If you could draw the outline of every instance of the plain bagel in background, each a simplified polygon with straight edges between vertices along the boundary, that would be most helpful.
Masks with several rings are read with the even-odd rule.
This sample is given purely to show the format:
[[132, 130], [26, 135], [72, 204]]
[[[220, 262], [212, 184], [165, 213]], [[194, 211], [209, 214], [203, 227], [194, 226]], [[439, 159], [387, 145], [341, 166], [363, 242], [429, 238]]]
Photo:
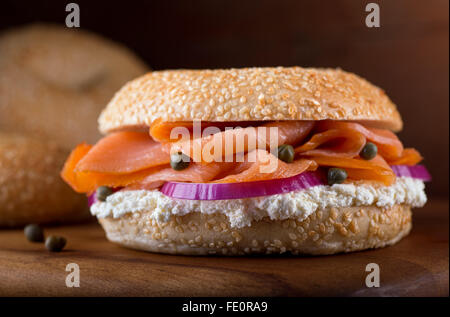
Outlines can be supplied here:
[[133, 53], [122, 45], [110, 41], [100, 36], [78, 29], [70, 29], [63, 26], [40, 24], [36, 24], [6, 31], [0, 35], [0, 227], [9, 226], [21, 226], [30, 223], [56, 223], [86, 219], [91, 217], [88, 211], [86, 197], [71, 191], [69, 186], [60, 179], [59, 173], [72, 147], [83, 142], [95, 143], [101, 136], [96, 128], [97, 116], [118, 89], [126, 82], [148, 71], [148, 67]]
[[37, 24], [11, 30], [0, 35], [0, 131], [28, 134], [48, 140], [56, 141], [60, 146], [69, 149], [82, 142], [94, 143], [101, 137], [96, 128], [97, 116], [119, 88], [128, 81], [148, 71], [148, 67], [133, 53], [123, 46], [91, 33], [78, 29], [72, 29], [62, 26]]
[[68, 221], [79, 221], [90, 218], [85, 197], [75, 193], [71, 189], [59, 176], [59, 171], [62, 167], [68, 154], [67, 150], [63, 149], [53, 142], [47, 142], [39, 139], [8, 133], [0, 133], [0, 227], [22, 226], [31, 223], [58, 223]]

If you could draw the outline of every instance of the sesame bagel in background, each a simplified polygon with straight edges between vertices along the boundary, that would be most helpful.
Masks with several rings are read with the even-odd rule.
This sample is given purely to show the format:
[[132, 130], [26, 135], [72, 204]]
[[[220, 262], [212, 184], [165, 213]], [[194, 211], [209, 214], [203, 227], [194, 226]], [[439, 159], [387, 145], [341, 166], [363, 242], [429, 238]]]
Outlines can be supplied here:
[[70, 149], [81, 142], [96, 142], [100, 135], [95, 127], [97, 118], [104, 105], [123, 84], [137, 76], [146, 72], [148, 68], [138, 57], [125, 47], [94, 34], [78, 29], [70, 29], [63, 26], [44, 24], [33, 24], [9, 30], [0, 34], [0, 205], [0, 226], [21, 226], [30, 223], [57, 223], [90, 219], [85, 195], [75, 194], [60, 178], [58, 174]]
[[[324, 255], [383, 247], [394, 244], [407, 235], [412, 227], [412, 208], [423, 207], [427, 200], [424, 181], [431, 180], [425, 167], [417, 164], [424, 159], [415, 148], [405, 148], [395, 132], [402, 130], [403, 123], [396, 106], [382, 90], [361, 77], [342, 70], [294, 67], [206, 70], [172, 70], [151, 72], [125, 84], [114, 96], [98, 118], [99, 129], [105, 136], [94, 145], [82, 144], [73, 149], [61, 173], [62, 178], [77, 192], [90, 195], [91, 213], [97, 217], [110, 241], [131, 248], [160, 253], [195, 255], [301, 254]], [[244, 154], [244, 161], [216, 161], [196, 160], [188, 145], [211, 154], [213, 139], [222, 140], [218, 150], [225, 148], [234, 152], [217, 156], [222, 159]], [[173, 152], [167, 149], [176, 142], [170, 136], [175, 128], [194, 132], [196, 120], [201, 120], [203, 129], [215, 126], [214, 138], [208, 133], [187, 138]], [[265, 134], [259, 138], [258, 128], [277, 127], [278, 148], [271, 148]], [[264, 165], [262, 157], [277, 163], [274, 170], [264, 173], [258, 168]], [[247, 138], [246, 147], [227, 146], [226, 142], [240, 137]], [[255, 153], [254, 161], [245, 160]], [[255, 146], [262, 139], [262, 148]]]
[[31, 223], [58, 223], [83, 221], [91, 218], [86, 205], [86, 199], [81, 195], [74, 193], [67, 184], [63, 182], [59, 176], [59, 172], [67, 155], [67, 151], [55, 143], [16, 134], [0, 132], [0, 227], [22, 226]]
[[69, 149], [81, 142], [95, 142], [100, 136], [95, 126], [96, 119], [104, 106], [124, 83], [148, 71], [148, 67], [130, 50], [121, 45], [89, 32], [75, 28], [46, 24], [33, 24], [10, 30], [0, 34], [0, 131], [15, 132], [57, 142], [61, 147]]

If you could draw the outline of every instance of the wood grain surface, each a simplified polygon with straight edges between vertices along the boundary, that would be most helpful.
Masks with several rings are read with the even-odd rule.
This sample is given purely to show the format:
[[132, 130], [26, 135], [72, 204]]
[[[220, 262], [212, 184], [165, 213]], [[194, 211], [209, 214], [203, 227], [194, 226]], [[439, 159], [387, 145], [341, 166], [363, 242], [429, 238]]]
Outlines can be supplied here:
[[[337, 296], [449, 296], [448, 201], [436, 200], [429, 202], [426, 207], [415, 211], [413, 232], [395, 246], [376, 250], [322, 257], [293, 257], [289, 256], [267, 257], [243, 257], [235, 258], [174, 256], [147, 253], [126, 249], [108, 242], [101, 227], [95, 223], [73, 226], [47, 228], [45, 233], [64, 235], [69, 240], [66, 249], [60, 253], [48, 253], [43, 244], [28, 243], [21, 230], [0, 230], [0, 295], [5, 296]], [[373, 262], [379, 264], [381, 280], [379, 289], [365, 287], [366, 265]], [[68, 263], [77, 263], [80, 268], [80, 288], [68, 288], [65, 284], [67, 273], [65, 269]]]

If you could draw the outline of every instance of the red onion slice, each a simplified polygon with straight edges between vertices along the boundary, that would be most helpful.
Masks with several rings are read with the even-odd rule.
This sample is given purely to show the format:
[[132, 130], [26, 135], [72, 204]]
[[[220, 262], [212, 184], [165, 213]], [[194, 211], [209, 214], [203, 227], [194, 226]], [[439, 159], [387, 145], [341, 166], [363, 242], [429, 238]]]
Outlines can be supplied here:
[[324, 184], [324, 181], [320, 174], [315, 172], [304, 172], [304, 173], [288, 178], [250, 182], [234, 183], [188, 183], [168, 182], [163, 185], [161, 192], [167, 196], [180, 199], [199, 200], [218, 200], [246, 198], [272, 195], [305, 189], [314, 186]]
[[88, 206], [90, 207], [97, 201], [96, 197], [96, 193], [94, 192], [93, 194], [89, 195], [88, 196]]
[[412, 166], [406, 165], [392, 165], [391, 167], [395, 174], [400, 177], [409, 177], [423, 180], [424, 181], [431, 181], [431, 176], [428, 171], [424, 165], [416, 165]]

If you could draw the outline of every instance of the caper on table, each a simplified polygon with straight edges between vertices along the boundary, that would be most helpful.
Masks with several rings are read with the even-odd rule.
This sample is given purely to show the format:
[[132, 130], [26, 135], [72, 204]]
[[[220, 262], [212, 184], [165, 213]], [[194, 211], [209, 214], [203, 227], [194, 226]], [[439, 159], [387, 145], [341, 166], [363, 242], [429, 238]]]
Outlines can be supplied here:
[[366, 144], [361, 151], [360, 154], [361, 157], [366, 160], [370, 160], [374, 158], [377, 154], [377, 150], [378, 151], [377, 147], [374, 143], [368, 142]]
[[170, 159], [170, 164], [173, 169], [178, 171], [186, 169], [189, 166], [190, 162], [190, 157], [181, 152], [179, 152], [171, 154]]
[[66, 244], [66, 240], [64, 237], [58, 236], [50, 236], [46, 239], [45, 244], [45, 245], [48, 251], [55, 252], [59, 252], [63, 249]]
[[113, 190], [109, 187], [105, 186], [101, 186], [97, 188], [96, 195], [97, 200], [102, 201], [106, 201], [106, 198], [113, 193]]
[[329, 186], [330, 185], [343, 183], [347, 178], [347, 173], [344, 169], [338, 168], [330, 168], [328, 171], [327, 178]]
[[36, 242], [43, 242], [44, 240], [44, 235], [43, 230], [39, 225], [35, 224], [28, 224], [24, 229], [24, 233], [26, 237], [29, 241]]
[[292, 145], [285, 144], [278, 146], [278, 159], [279, 159], [287, 163], [289, 163], [293, 162], [295, 154], [295, 153], [294, 149]]

